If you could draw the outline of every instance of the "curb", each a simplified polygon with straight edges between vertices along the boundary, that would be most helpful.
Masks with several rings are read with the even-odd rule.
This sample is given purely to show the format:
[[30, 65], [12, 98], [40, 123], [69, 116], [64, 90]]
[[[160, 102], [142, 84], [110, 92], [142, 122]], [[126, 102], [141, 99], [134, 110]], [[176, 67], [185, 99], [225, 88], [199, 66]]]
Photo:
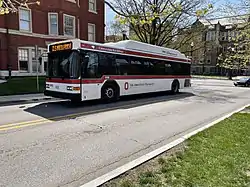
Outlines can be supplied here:
[[221, 117], [191, 132], [186, 134], [179, 138], [155, 150], [136, 159], [111, 171], [95, 179], [80, 186], [78, 187], [97, 187], [113, 179], [130, 170], [152, 159], [183, 142], [193, 136], [202, 131], [203, 131], [228, 118], [234, 114], [237, 113], [250, 106], [250, 104], [248, 104]]
[[45, 101], [54, 99], [49, 97], [47, 97], [49, 98], [45, 97], [47, 98], [40, 98], [26, 99], [15, 100], [7, 101], [0, 101], [0, 105], [9, 104], [20, 103], [24, 102], [37, 101]]
[[204, 79], [217, 80], [226, 80], [231, 81], [229, 79], [217, 78], [203, 77], [190, 77], [193, 79]]

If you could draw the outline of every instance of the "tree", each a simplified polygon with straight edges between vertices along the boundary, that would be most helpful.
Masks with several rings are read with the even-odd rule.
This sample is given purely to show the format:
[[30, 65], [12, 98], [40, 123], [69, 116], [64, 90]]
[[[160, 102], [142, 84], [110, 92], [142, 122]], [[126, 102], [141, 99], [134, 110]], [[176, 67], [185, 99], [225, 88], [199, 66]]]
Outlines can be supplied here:
[[34, 4], [40, 5], [40, 1], [28, 0], [0, 0], [0, 15], [8, 14], [10, 13], [14, 13], [18, 11], [18, 7], [20, 7], [20, 6], [28, 8], [29, 5]]
[[238, 69], [238, 71], [239, 71], [246, 68], [249, 64], [250, 54], [250, 25], [247, 21], [246, 23], [238, 24], [236, 28], [233, 30], [236, 35], [233, 37], [229, 38], [230, 42], [230, 46], [226, 49], [226, 52], [220, 54], [218, 58], [218, 66], [228, 69], [229, 75], [230, 80], [231, 78], [232, 70], [234, 69]]
[[184, 0], [180, 1], [176, 0], [112, 0], [112, 2], [105, 2], [117, 15], [116, 19], [117, 18], [123, 25], [127, 25], [132, 33], [134, 33], [139, 40], [143, 42], [161, 46], [167, 46], [173, 42], [173, 39], [183, 33], [186, 29], [190, 27], [193, 22], [199, 17], [206, 15], [213, 7], [210, 3], [209, 5], [203, 3], [203, 1], [199, 0], [192, 0], [194, 1]]
[[116, 21], [110, 21], [112, 22], [108, 22], [106, 25], [106, 31], [107, 35], [114, 35], [118, 36], [116, 35], [121, 35], [123, 30], [125, 29], [124, 27], [120, 22]]
[[[205, 32], [207, 31], [207, 27], [205, 27], [198, 19], [191, 27], [182, 31], [176, 39], [177, 40], [174, 40], [170, 46], [171, 48], [180, 50], [181, 52], [189, 55], [192, 56], [192, 53], [200, 50], [204, 49], [205, 45], [205, 41], [203, 37]], [[190, 45], [193, 43], [193, 46]]]
[[119, 41], [123, 39], [122, 34], [123, 30], [125, 29], [123, 25], [120, 22], [116, 21], [112, 21], [106, 24], [106, 41], [109, 42], [115, 42]]
[[226, 2], [221, 11], [224, 15], [231, 19], [231, 20], [236, 23], [232, 26], [235, 28], [231, 31], [237, 34], [229, 39], [229, 43], [230, 45], [226, 50], [226, 52], [220, 54], [218, 60], [218, 66], [228, 69], [229, 77], [230, 78], [231, 78], [232, 70], [235, 69], [241, 70], [242, 69], [246, 69], [248, 65], [249, 67], [250, 51], [250, 21], [249, 23], [250, 17], [250, 0], [241, 0], [233, 2]]

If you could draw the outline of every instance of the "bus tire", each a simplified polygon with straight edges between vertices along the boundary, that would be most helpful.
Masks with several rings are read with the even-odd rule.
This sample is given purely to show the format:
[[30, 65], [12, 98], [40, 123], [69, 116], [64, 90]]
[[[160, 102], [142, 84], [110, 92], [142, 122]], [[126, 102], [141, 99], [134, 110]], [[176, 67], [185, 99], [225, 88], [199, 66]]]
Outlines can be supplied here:
[[178, 80], [174, 80], [172, 83], [171, 88], [171, 92], [172, 94], [176, 94], [180, 92], [179, 91], [180, 85]]
[[117, 85], [113, 83], [110, 84], [109, 82], [108, 84], [106, 84], [102, 87], [101, 94], [102, 100], [106, 101], [107, 102], [113, 102], [118, 100], [119, 96], [119, 89]]

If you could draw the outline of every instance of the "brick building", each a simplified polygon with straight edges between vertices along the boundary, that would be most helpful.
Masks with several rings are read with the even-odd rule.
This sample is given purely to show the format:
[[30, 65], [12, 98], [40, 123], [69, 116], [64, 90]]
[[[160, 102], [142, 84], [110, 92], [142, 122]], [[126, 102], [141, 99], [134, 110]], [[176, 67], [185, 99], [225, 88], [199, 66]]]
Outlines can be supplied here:
[[[8, 67], [11, 67], [12, 72], [12, 76], [29, 76], [36, 75], [37, 70], [37, 66], [35, 58], [35, 45], [37, 45], [39, 50], [39, 54], [46, 53], [48, 44], [52, 42], [73, 38], [80, 38], [80, 39], [104, 43], [104, 1], [98, 0], [40, 0], [40, 6], [35, 5], [31, 5], [30, 9], [24, 8], [19, 8], [19, 12], [15, 14], [11, 14], [0, 16], [0, 77], [8, 76]], [[39, 63], [39, 75], [46, 75], [47, 60], [46, 55], [44, 55], [41, 66]]]
[[[219, 54], [226, 53], [228, 49], [232, 44], [232, 39], [239, 35], [240, 31], [236, 27], [238, 28], [249, 21], [248, 16], [241, 16], [237, 17], [233, 17], [221, 18], [209, 20], [197, 20], [193, 25], [202, 25], [207, 29], [201, 33], [200, 38], [201, 38], [199, 42], [194, 42], [194, 48], [196, 47], [195, 45], [201, 44], [204, 46], [197, 50], [193, 51], [192, 56], [193, 60], [192, 67], [192, 72], [195, 74], [219, 75], [227, 75], [227, 69], [217, 66]], [[250, 74], [250, 66], [243, 71], [239, 71], [237, 67], [233, 70], [233, 74]]]

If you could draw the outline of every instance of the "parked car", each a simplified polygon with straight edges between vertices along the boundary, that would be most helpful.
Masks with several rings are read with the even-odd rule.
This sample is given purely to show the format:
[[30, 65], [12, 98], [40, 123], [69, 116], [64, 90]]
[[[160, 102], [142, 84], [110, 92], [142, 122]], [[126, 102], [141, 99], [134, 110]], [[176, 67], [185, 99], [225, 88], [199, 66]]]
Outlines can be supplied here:
[[240, 78], [239, 80], [234, 82], [234, 85], [237, 86], [242, 86], [249, 87], [250, 85], [250, 77], [243, 77], [245, 78]]

